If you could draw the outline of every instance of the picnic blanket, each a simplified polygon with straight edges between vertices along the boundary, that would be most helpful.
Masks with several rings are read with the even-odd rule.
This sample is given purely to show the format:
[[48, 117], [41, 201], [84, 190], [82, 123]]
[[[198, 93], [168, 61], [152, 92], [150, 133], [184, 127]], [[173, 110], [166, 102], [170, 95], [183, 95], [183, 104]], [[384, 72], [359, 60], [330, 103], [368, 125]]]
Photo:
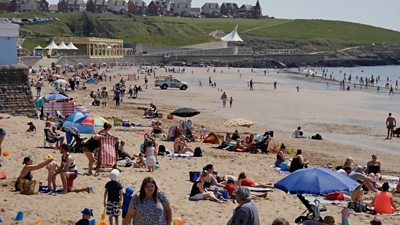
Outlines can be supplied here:
[[51, 117], [52, 116], [56, 115], [57, 110], [58, 111], [62, 114], [60, 115], [66, 116], [70, 114], [74, 113], [75, 107], [75, 106], [74, 102], [70, 101], [65, 101], [67, 102], [48, 102], [43, 104], [43, 112], [46, 116], [48, 113]]
[[268, 188], [252, 187], [246, 187], [252, 192], [272, 192], [273, 190], [274, 189]]
[[100, 158], [101, 156], [100, 165], [103, 166], [113, 166], [116, 164], [117, 160], [117, 155], [115, 145], [117, 141], [118, 140], [114, 137], [108, 136], [110, 137], [101, 138], [100, 141]]
[[171, 157], [183, 157], [181, 158], [193, 157], [193, 153], [171, 153], [166, 156]]

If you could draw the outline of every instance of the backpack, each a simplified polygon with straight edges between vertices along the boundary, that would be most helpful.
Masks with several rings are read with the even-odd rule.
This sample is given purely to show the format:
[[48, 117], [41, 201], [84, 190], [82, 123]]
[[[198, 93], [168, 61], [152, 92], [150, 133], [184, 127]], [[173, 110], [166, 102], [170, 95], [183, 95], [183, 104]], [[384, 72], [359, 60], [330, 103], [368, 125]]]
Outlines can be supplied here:
[[197, 157], [202, 157], [202, 151], [200, 147], [196, 147], [194, 150], [194, 155], [192, 156]]
[[158, 155], [165, 156], [166, 154], [166, 149], [164, 145], [160, 145], [158, 148]]

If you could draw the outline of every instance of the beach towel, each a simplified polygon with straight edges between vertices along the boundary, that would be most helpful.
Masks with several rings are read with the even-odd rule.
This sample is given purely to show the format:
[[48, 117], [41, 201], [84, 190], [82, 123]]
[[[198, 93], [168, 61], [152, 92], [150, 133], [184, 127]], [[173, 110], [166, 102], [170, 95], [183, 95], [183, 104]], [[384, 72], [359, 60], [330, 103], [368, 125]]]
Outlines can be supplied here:
[[246, 187], [252, 192], [262, 192], [262, 193], [267, 192], [271, 192], [274, 190], [270, 188], [251, 187]]
[[114, 137], [109, 136], [101, 139], [100, 140], [100, 166], [112, 166], [116, 165], [117, 159], [117, 155], [115, 146], [117, 139]]
[[89, 112], [91, 111], [87, 108], [83, 106], [77, 105], [75, 105], [74, 108], [74, 112], [91, 113]]
[[187, 158], [191, 157], [189, 158], [193, 157], [193, 153], [171, 153], [166, 156], [171, 157], [180, 157]]

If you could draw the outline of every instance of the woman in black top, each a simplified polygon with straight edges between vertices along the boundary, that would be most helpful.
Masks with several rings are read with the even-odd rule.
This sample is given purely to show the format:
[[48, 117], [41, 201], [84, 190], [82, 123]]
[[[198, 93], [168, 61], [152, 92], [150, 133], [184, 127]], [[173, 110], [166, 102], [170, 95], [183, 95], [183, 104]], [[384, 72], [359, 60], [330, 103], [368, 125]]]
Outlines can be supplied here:
[[285, 159], [284, 152], [286, 148], [284, 144], [282, 143], [280, 147], [280, 149], [277, 154], [277, 157], [275, 163], [275, 167], [281, 167], [281, 164], [285, 162]]
[[189, 200], [196, 201], [210, 199], [208, 200], [214, 201], [220, 203], [221, 201], [215, 197], [214, 192], [210, 191], [207, 190], [204, 186], [205, 184], [204, 179], [208, 178], [207, 177], [207, 171], [203, 171], [200, 177], [197, 181], [193, 183], [192, 188], [190, 194]]
[[21, 171], [19, 176], [16, 181], [15, 186], [16, 191], [19, 191], [19, 185], [22, 179], [27, 180], [32, 180], [33, 178], [32, 174], [30, 173], [33, 171], [38, 170], [48, 165], [54, 159], [48, 159], [38, 164], [34, 165], [33, 164], [33, 160], [29, 157], [25, 157], [23, 161], [24, 166], [25, 165]]
[[291, 173], [295, 172], [295, 171], [303, 168], [307, 168], [307, 166], [309, 162], [304, 160], [303, 156], [302, 155], [302, 150], [300, 149], [298, 149], [296, 155], [292, 160], [289, 170]]

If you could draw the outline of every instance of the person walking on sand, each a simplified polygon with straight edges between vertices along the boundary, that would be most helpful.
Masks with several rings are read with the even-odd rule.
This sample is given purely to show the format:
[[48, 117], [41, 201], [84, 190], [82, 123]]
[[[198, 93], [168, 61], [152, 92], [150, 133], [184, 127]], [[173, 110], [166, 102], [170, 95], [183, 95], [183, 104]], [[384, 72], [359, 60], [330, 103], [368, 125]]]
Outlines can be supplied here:
[[249, 83], [250, 90], [254, 90], [253, 87], [253, 80], [251, 79]]
[[389, 96], [392, 95], [394, 95], [394, 89], [392, 85], [390, 85], [389, 92]]
[[277, 88], [277, 82], [276, 80], [273, 84], [274, 86], [274, 90], [278, 89]]
[[258, 210], [255, 204], [251, 201], [249, 188], [245, 187], [241, 187], [243, 186], [236, 188], [238, 189], [234, 192], [235, 194], [235, 198], [239, 205], [234, 211], [232, 216], [228, 222], [227, 225], [260, 225]]
[[113, 169], [110, 173], [110, 178], [111, 180], [106, 183], [105, 188], [104, 196], [104, 200], [103, 204], [106, 209], [106, 213], [109, 217], [109, 221], [110, 225], [114, 224], [113, 222], [115, 221], [115, 225], [119, 225], [119, 216], [120, 210], [122, 206], [123, 192], [122, 190], [123, 188], [121, 184], [118, 180], [119, 174], [120, 174], [119, 170], [115, 169]]
[[232, 108], [233, 99], [234, 98], [230, 97], [229, 104], [230, 104], [230, 108]]
[[386, 120], [387, 131], [387, 135], [386, 139], [391, 139], [393, 135], [393, 131], [396, 126], [396, 120], [393, 116], [392, 118], [392, 113], [389, 113], [389, 115], [387, 119]]
[[299, 86], [296, 87], [297, 92], [299, 92]]
[[227, 96], [225, 92], [224, 91], [220, 99], [222, 100], [223, 105], [224, 109], [226, 106]]

